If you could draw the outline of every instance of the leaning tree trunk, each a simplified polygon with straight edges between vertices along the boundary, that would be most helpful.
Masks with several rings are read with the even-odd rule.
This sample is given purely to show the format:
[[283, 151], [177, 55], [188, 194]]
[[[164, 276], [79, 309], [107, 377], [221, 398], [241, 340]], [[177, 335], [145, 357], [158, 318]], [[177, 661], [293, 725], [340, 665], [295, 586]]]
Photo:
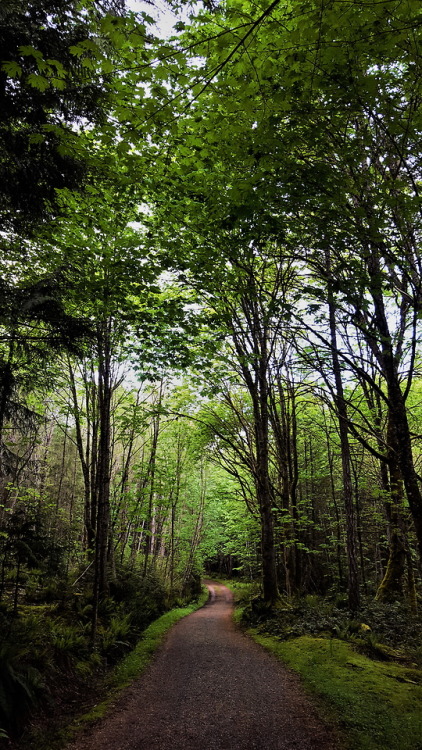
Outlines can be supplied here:
[[373, 331], [362, 330], [380, 365], [387, 385], [388, 407], [388, 418], [397, 452], [397, 460], [413, 520], [417, 538], [420, 561], [422, 564], [422, 494], [413, 458], [410, 431], [408, 420], [405, 395], [402, 391], [398, 369], [398, 358], [395, 353], [382, 291], [379, 280], [381, 276], [378, 249], [374, 246], [370, 255], [368, 266], [372, 282], [371, 292], [374, 308], [372, 324], [377, 333], [379, 344], [374, 348]]

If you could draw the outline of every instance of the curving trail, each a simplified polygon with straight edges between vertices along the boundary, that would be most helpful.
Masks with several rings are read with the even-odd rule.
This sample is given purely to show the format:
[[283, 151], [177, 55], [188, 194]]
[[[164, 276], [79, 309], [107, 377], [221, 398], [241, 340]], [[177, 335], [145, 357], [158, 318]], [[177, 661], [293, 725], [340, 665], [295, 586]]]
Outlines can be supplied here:
[[237, 629], [231, 620], [232, 602], [231, 592], [224, 586], [208, 581], [210, 599], [203, 608], [183, 619], [173, 627], [148, 670], [120, 697], [107, 717], [70, 746], [68, 750], [334, 750], [338, 747], [332, 733], [318, 717], [315, 708], [303, 692], [296, 677], [265, 651]]

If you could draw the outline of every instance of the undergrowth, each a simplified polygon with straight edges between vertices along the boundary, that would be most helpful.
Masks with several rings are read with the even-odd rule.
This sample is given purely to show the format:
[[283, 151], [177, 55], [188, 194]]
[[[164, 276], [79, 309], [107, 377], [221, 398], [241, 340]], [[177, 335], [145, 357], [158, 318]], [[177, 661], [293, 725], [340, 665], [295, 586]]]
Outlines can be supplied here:
[[406, 606], [398, 602], [386, 605], [370, 600], [366, 601], [358, 614], [351, 614], [340, 600], [331, 600], [313, 595], [294, 600], [283, 598], [273, 607], [269, 607], [257, 598], [248, 601], [240, 617], [245, 624], [257, 628], [259, 632], [270, 634], [282, 640], [287, 640], [305, 635], [323, 635], [349, 641], [358, 650], [377, 659], [406, 659], [422, 665], [422, 620]]
[[[145, 670], [169, 629], [177, 622], [205, 604], [208, 599], [208, 590], [203, 589], [200, 595], [187, 606], [170, 610], [149, 625], [143, 633], [141, 638], [133, 650], [123, 658], [106, 678], [103, 690], [105, 697], [86, 712], [82, 714], [67, 727], [59, 731], [43, 737], [43, 750], [58, 750], [71, 740], [74, 735], [87, 726], [103, 718], [110, 705], [116, 698], [118, 694]], [[35, 750], [38, 740], [34, 739], [36, 743], [32, 745]]]
[[16, 747], [31, 746], [39, 750], [40, 745], [31, 745], [30, 736], [49, 723], [51, 715], [64, 721], [74, 712], [75, 706], [89, 699], [89, 695], [100, 689], [106, 675], [135, 645], [149, 624], [161, 616], [171, 605], [163, 583], [153, 572], [142, 578], [140, 570], [128, 565], [120, 565], [110, 588], [110, 595], [101, 602], [95, 647], [91, 641], [91, 625], [92, 607], [91, 582], [85, 577], [77, 587], [68, 579], [50, 578], [43, 587], [34, 588], [16, 610], [5, 598], [0, 605], [0, 740], [8, 738], [14, 742]]

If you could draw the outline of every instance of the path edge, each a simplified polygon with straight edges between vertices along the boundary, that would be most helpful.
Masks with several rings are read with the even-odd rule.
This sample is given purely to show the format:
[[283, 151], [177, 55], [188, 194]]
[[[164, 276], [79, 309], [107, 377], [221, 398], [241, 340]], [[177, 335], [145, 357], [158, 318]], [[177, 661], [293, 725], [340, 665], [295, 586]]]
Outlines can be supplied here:
[[197, 600], [185, 607], [176, 608], [168, 611], [151, 623], [145, 630], [136, 645], [115, 667], [107, 679], [106, 684], [106, 697], [88, 711], [78, 715], [66, 726], [57, 731], [51, 741], [46, 743], [43, 750], [60, 750], [73, 742], [80, 734], [93, 726], [104, 717], [124, 691], [145, 672], [169, 632], [177, 622], [203, 607], [208, 602], [210, 594], [208, 588], [203, 584], [201, 593]]

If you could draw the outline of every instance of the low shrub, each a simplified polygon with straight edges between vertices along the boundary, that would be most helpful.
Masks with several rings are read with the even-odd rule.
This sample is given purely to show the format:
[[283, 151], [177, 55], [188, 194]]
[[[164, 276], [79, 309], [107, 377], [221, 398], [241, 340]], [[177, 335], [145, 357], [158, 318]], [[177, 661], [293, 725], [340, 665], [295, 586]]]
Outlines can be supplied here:
[[422, 638], [422, 621], [403, 604], [381, 604], [372, 600], [367, 600], [358, 614], [353, 615], [338, 602], [312, 595], [296, 600], [280, 599], [276, 605], [269, 606], [259, 598], [252, 599], [243, 611], [242, 621], [245, 625], [258, 628], [258, 632], [267, 633], [282, 640], [286, 640], [306, 635], [324, 635], [350, 641], [357, 649], [374, 658], [383, 659], [402, 659], [405, 651], [416, 663], [422, 663], [422, 650], [420, 646]]
[[1, 644], [0, 649], [0, 724], [5, 734], [17, 732], [21, 723], [25, 720], [30, 710], [39, 697], [44, 686], [44, 680], [39, 670], [27, 663], [18, 647], [13, 647], [9, 644]]

